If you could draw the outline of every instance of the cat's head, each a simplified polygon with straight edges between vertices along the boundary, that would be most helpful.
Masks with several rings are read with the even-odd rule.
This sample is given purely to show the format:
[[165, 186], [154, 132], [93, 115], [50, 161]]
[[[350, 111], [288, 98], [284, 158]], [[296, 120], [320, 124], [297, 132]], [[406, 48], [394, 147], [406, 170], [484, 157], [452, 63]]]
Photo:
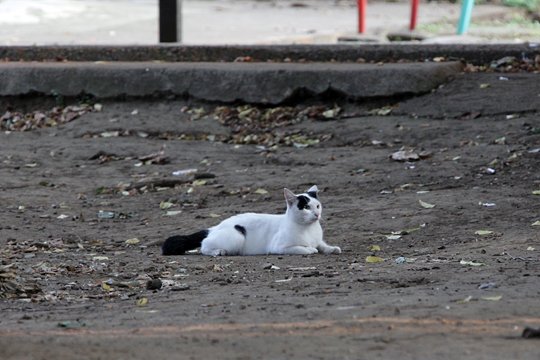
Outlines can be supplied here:
[[314, 223], [320, 220], [322, 213], [322, 205], [318, 199], [318, 189], [316, 185], [314, 185], [304, 193], [297, 195], [285, 187], [284, 194], [287, 205], [287, 213], [292, 216], [295, 222], [306, 225]]

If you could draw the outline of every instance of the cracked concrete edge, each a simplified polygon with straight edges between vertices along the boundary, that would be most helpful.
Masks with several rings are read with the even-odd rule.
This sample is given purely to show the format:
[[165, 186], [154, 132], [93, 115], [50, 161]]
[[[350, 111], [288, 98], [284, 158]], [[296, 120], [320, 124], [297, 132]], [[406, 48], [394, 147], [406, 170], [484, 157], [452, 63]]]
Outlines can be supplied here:
[[389, 97], [407, 94], [419, 94], [427, 92], [445, 82], [453, 75], [460, 73], [464, 65], [459, 62], [437, 63], [433, 62], [419, 63], [358, 64], [352, 63], [166, 63], [147, 62], [46, 63], [0, 63], [0, 96], [16, 96], [32, 94], [74, 96], [88, 94], [97, 98], [144, 97], [167, 94], [190, 97], [201, 100], [229, 103], [239, 101], [250, 103], [273, 104], [282, 103], [300, 94], [304, 97], [314, 97], [330, 93], [354, 100], [377, 97]]
[[508, 44], [413, 44], [393, 43], [391, 44], [380, 44], [344, 45], [340, 44], [328, 45], [252, 45], [230, 46], [225, 45], [207, 46], [190, 45], [116, 46], [0, 46], [0, 59], [11, 61], [157, 61], [184, 62], [206, 62], [233, 61], [238, 58], [249, 57], [256, 61], [283, 61], [287, 59], [294, 61], [326, 61], [353, 62], [361, 58], [367, 61], [394, 61], [399, 60], [422, 61], [439, 57], [443, 57], [452, 60], [462, 60], [476, 64], [485, 64], [505, 56], [526, 57], [532, 58], [540, 52], [540, 45], [536, 43]]

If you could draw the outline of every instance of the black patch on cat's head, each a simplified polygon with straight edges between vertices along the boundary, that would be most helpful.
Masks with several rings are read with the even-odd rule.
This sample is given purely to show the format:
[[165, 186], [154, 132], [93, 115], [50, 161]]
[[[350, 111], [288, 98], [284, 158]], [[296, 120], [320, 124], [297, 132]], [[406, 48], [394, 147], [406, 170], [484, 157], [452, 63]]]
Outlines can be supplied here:
[[315, 199], [318, 199], [317, 192], [313, 191], [308, 191], [307, 194], [311, 197]]
[[301, 210], [306, 209], [310, 200], [309, 198], [303, 195], [299, 195], [298, 197], [297, 195], [298, 202], [297, 206], [299, 210]]
[[234, 228], [238, 231], [244, 236], [246, 236], [247, 230], [246, 232], [246, 228], [240, 225], [235, 225]]

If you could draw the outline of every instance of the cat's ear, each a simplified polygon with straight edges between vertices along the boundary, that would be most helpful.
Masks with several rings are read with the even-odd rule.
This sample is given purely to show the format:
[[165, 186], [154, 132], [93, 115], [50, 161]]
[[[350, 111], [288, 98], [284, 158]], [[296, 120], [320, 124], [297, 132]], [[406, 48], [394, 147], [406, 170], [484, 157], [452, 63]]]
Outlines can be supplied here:
[[293, 192], [286, 188], [284, 188], [284, 196], [286, 200], [288, 206], [292, 206], [292, 205], [296, 199], [296, 195]]
[[317, 199], [319, 190], [318, 191], [318, 187], [315, 185], [314, 185], [308, 189], [306, 193], [312, 197], [316, 199]]

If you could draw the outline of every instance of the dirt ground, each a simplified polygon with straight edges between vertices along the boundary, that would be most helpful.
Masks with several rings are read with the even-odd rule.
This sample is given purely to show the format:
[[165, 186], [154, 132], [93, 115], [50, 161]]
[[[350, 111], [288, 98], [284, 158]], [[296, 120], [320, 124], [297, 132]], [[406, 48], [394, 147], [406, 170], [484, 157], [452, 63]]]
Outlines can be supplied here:
[[[332, 359], [539, 359], [540, 340], [520, 337], [525, 327], [540, 328], [540, 82], [536, 74], [467, 73], [430, 94], [414, 98], [382, 99], [365, 104], [330, 100], [273, 110], [231, 106], [225, 108], [183, 100], [150, 99], [102, 102], [90, 108], [67, 108], [64, 115], [77, 117], [57, 126], [21, 131], [3, 131], [0, 135], [0, 359], [122, 359], [175, 358], [274, 359], [297, 358]], [[201, 230], [239, 212], [283, 212], [283, 186], [299, 193], [316, 183], [322, 191], [325, 240], [342, 248], [342, 255], [291, 256], [205, 257], [197, 253], [164, 258], [157, 244], [169, 235]], [[10, 102], [12, 115], [4, 115], [4, 127], [15, 112], [48, 111], [61, 99], [1, 99], [3, 111]], [[396, 161], [389, 157], [400, 150], [410, 150], [411, 161]], [[149, 279], [161, 279], [162, 289], [146, 289]], [[33, 117], [47, 119], [53, 114], [34, 112]]]

